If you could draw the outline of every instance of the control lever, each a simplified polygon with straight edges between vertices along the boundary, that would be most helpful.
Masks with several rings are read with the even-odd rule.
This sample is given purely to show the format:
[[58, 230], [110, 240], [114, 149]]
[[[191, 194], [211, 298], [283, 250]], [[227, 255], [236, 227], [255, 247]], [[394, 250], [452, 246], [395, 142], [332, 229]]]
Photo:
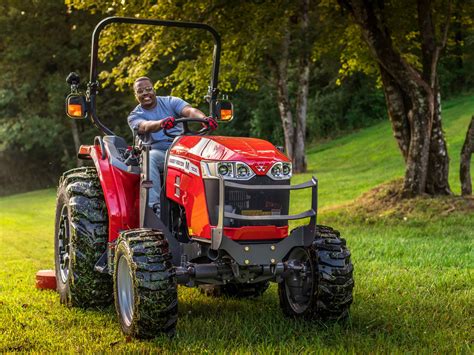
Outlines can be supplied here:
[[141, 144], [137, 145], [136, 142], [138, 134], [138, 129], [134, 128], [136, 129], [133, 129], [133, 140], [132, 147], [127, 149], [127, 153], [126, 151], [127, 156], [124, 162], [127, 165], [133, 165], [137, 166], [139, 165], [138, 161], [140, 153], [141, 148]]

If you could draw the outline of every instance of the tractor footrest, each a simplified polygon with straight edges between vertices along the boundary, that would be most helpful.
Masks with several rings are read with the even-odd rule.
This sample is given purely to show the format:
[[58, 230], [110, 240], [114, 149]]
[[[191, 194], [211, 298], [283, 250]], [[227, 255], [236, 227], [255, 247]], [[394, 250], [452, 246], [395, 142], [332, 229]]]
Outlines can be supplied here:
[[108, 273], [107, 254], [107, 252], [104, 252], [96, 263], [94, 267], [94, 270], [99, 272], [102, 273]]

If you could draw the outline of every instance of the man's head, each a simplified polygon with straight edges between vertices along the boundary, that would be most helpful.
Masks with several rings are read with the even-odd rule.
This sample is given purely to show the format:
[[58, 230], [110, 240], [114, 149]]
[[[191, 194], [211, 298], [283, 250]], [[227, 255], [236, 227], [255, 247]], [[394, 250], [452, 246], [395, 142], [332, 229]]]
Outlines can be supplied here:
[[136, 99], [141, 105], [145, 109], [151, 109], [155, 107], [157, 103], [156, 96], [151, 80], [147, 77], [141, 77], [136, 79], [133, 86], [134, 91]]

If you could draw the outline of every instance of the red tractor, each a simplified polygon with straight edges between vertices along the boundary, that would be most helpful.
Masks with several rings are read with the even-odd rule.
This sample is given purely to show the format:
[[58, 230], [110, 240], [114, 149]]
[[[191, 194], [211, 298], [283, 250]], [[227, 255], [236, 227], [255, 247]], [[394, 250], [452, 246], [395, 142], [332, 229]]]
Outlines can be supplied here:
[[[85, 94], [78, 92], [79, 78], [73, 74], [67, 78], [72, 91], [67, 100], [68, 116], [75, 118], [88, 117], [104, 135], [95, 137], [93, 145], [81, 146], [78, 157], [92, 161], [93, 166], [66, 171], [61, 178], [58, 189], [55, 231], [55, 274], [61, 302], [70, 306], [92, 307], [110, 304], [113, 298], [121, 329], [126, 334], [142, 338], [149, 338], [164, 333], [170, 335], [175, 333], [178, 315], [177, 285], [199, 288], [208, 295], [235, 297], [255, 297], [265, 292], [271, 282], [277, 282], [280, 305], [286, 316], [325, 320], [346, 318], [352, 301], [353, 268], [345, 241], [333, 228], [317, 225], [317, 182], [316, 178], [298, 185], [290, 185], [292, 170], [291, 160], [271, 143], [260, 139], [240, 137], [204, 136], [209, 131], [206, 120], [190, 118], [177, 119], [184, 127], [184, 133], [176, 137], [167, 153], [163, 175], [160, 219], [148, 205], [149, 190], [152, 186], [149, 176], [149, 146], [136, 139], [131, 147], [102, 123], [96, 113], [98, 40], [101, 30], [110, 23], [122, 23], [190, 28], [210, 31], [214, 39], [213, 67], [208, 95], [210, 115], [223, 122], [232, 118], [232, 104], [218, 100], [218, 73], [221, 44], [219, 34], [211, 27], [204, 24], [143, 19], [111, 17], [100, 22], [93, 33], [90, 80]], [[304, 213], [289, 215], [290, 191], [309, 188], [312, 194], [311, 205]], [[290, 230], [288, 221], [309, 218], [309, 224]], [[203, 123], [204, 128], [191, 130], [191, 122]]]

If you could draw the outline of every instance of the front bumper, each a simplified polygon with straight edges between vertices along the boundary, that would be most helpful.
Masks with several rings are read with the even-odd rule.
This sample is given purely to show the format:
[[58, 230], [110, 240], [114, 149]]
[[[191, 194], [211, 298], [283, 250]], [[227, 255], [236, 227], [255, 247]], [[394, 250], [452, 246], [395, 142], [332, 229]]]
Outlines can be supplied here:
[[[316, 177], [312, 177], [312, 179], [304, 183], [297, 185], [247, 185], [219, 179], [219, 202], [218, 221], [216, 227], [212, 229], [211, 236], [211, 249], [218, 250], [224, 250], [240, 265], [261, 265], [276, 264], [282, 261], [292, 248], [300, 246], [309, 246], [314, 238], [316, 225], [317, 211], [317, 191], [318, 185]], [[244, 190], [284, 190], [286, 191], [312, 188], [311, 209], [296, 215], [259, 215], [255, 216], [251, 215], [242, 215], [225, 211], [225, 188], [241, 189]], [[310, 217], [310, 224], [293, 229], [289, 236], [277, 242], [247, 243], [243, 241], [239, 243], [228, 238], [224, 233], [224, 218], [247, 221], [285, 222], [289, 220], [296, 220]]]

